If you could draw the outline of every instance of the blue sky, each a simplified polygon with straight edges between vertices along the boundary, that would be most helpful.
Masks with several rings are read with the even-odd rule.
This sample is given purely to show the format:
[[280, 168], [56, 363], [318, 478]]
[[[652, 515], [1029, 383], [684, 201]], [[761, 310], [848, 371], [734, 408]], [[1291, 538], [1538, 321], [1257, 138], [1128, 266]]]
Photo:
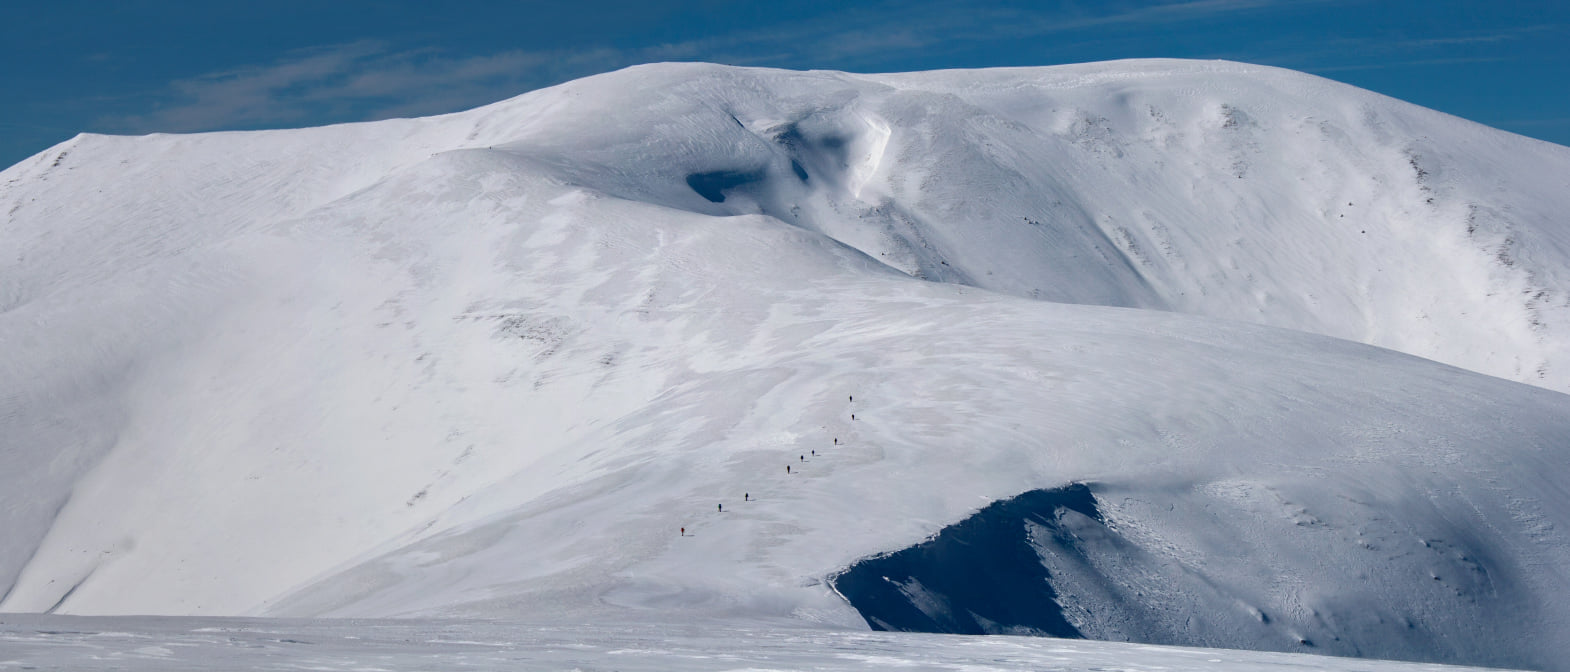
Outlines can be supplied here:
[[9, 0], [0, 14], [0, 165], [9, 165], [79, 132], [136, 133], [289, 127], [439, 113], [472, 107], [566, 80], [644, 62], [690, 60], [803, 69], [820, 68], [865, 72], [1055, 64], [1138, 57], [1220, 58], [1287, 67], [1319, 74], [1518, 133], [1570, 146], [1570, 3], [1565, 0], [1181, 0], [904, 2], [641, 2], [578, 0], [572, 2], [357, 0], [234, 2], [195, 0]]

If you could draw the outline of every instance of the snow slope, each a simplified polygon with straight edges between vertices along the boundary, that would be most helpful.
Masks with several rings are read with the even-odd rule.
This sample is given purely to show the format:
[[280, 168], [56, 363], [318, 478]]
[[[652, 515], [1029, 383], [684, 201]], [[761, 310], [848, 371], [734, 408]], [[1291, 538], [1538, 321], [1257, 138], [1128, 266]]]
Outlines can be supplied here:
[[1159, 672], [1463, 672], [1471, 668], [1240, 651], [1205, 650], [1018, 637], [964, 637], [900, 633], [839, 632], [777, 625], [766, 627], [717, 624], [627, 624], [566, 625], [546, 622], [403, 621], [25, 616], [0, 616], [0, 670], [58, 669], [169, 672], [177, 671], [310, 669], [319, 671], [408, 670], [588, 670], [657, 671], [812, 670], [820, 672], [897, 668], [960, 672], [1020, 670]]
[[539, 615], [582, 620], [645, 611], [729, 619], [779, 616], [853, 626], [861, 620], [822, 580], [861, 557], [910, 545], [995, 500], [1073, 482], [1097, 482], [1104, 511], [1157, 566], [1186, 576], [1163, 599], [1224, 606], [1195, 638], [1221, 646], [1299, 651], [1310, 637], [1329, 653], [1559, 668], [1570, 633], [1570, 494], [1563, 485], [1570, 421], [1566, 351], [1570, 152], [1298, 73], [1227, 63], [1139, 61], [1037, 69], [866, 76], [664, 64], [608, 73], [457, 115], [301, 130], [128, 138], [80, 136], [0, 175], [0, 526], [0, 610], [88, 614]]

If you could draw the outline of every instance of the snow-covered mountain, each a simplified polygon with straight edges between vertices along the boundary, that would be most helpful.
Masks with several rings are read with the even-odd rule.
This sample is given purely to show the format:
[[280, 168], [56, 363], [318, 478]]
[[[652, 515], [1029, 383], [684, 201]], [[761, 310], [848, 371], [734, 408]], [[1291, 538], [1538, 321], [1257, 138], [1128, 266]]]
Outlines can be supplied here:
[[[861, 558], [911, 546], [999, 500], [1088, 483], [1096, 516], [1045, 510], [1015, 535], [1052, 578], [1057, 608], [1084, 634], [1116, 639], [1562, 669], [1570, 628], [1569, 491], [1570, 391], [1570, 152], [1300, 73], [1227, 62], [1138, 61], [1033, 69], [866, 75], [660, 64], [592, 77], [456, 115], [300, 130], [127, 138], [82, 135], [0, 174], [0, 562], [1, 610], [71, 613], [606, 617], [657, 610], [674, 618], [791, 618], [847, 626], [864, 622], [828, 581]], [[905, 594], [939, 615], [965, 595], [928, 595], [906, 583]]]

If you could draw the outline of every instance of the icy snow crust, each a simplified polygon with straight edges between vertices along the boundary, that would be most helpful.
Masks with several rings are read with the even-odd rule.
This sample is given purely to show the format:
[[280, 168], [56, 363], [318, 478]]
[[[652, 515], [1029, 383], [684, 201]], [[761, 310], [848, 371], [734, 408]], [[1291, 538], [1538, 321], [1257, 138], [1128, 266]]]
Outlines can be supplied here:
[[[1096, 482], [1099, 511], [1165, 574], [1163, 600], [1215, 606], [1212, 622], [1156, 624], [1226, 646], [1323, 652], [1560, 668], [1570, 628], [1569, 400], [1566, 355], [1570, 149], [1510, 135], [1304, 74], [1225, 62], [1136, 61], [1036, 69], [867, 76], [666, 64], [627, 69], [448, 116], [301, 130], [134, 138], [80, 136], [0, 174], [0, 606], [0, 610], [73, 614], [215, 614], [607, 618], [653, 610], [673, 618], [786, 618], [853, 627], [862, 621], [822, 580], [859, 558], [908, 546], [998, 499], [1075, 482]], [[1095, 619], [1099, 591], [1056, 588], [1068, 607]]]

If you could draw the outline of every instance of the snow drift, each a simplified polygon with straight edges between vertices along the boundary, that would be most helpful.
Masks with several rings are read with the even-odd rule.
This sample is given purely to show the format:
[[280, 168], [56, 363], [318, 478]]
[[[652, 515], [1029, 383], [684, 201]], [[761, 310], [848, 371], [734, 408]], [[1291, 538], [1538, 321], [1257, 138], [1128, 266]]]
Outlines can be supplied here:
[[[1316, 644], [1337, 654], [1553, 667], [1570, 632], [1570, 494], [1563, 485], [1570, 429], [1568, 318], [1570, 152], [1299, 73], [1229, 63], [1141, 61], [1050, 68], [867, 76], [668, 64], [630, 68], [450, 116], [300, 130], [127, 138], [80, 136], [0, 174], [0, 488], [0, 610], [88, 614], [553, 615], [588, 618], [654, 609], [697, 616], [861, 622], [824, 580], [860, 559], [914, 544], [996, 500], [1076, 482], [1092, 483], [1112, 551], [1051, 567], [1061, 605], [1084, 634], [1279, 650]], [[1167, 615], [1096, 621], [1131, 589], [1169, 578]]]

